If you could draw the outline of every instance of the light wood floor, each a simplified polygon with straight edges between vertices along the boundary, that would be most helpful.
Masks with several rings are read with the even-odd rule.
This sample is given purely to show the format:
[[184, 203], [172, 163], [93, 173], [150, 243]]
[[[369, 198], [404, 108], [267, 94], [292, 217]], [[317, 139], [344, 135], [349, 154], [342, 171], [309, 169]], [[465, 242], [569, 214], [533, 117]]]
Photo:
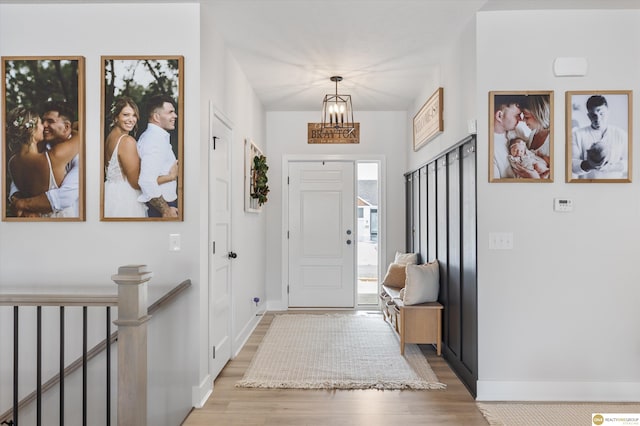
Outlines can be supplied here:
[[488, 425], [470, 394], [441, 357], [437, 356], [431, 344], [421, 347], [438, 378], [447, 385], [447, 390], [406, 390], [402, 391], [376, 390], [309, 390], [236, 388], [235, 383], [241, 379], [274, 317], [273, 313], [267, 312], [237, 357], [229, 362], [215, 381], [212, 395], [203, 408], [193, 410], [182, 425], [189, 426], [269, 425], [288, 426], [364, 426], [449, 425]]

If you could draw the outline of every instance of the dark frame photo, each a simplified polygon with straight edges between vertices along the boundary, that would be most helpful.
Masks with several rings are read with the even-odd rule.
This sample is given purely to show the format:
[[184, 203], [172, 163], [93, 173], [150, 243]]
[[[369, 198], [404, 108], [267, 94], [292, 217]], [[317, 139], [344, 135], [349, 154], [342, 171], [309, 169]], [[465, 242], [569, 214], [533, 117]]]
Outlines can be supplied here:
[[2, 100], [3, 122], [2, 157], [4, 172], [2, 176], [2, 221], [85, 221], [85, 63], [83, 57], [46, 57], [16, 56], [2, 58]]
[[632, 174], [632, 92], [628, 90], [613, 90], [609, 91], [566, 91], [566, 181], [570, 183], [630, 183]]
[[184, 61], [182, 56], [122, 56], [112, 57], [102, 56], [101, 61], [101, 173], [101, 203], [100, 208], [102, 221], [128, 221], [183, 220], [183, 159]]
[[554, 173], [553, 168], [553, 122], [554, 110], [553, 91], [523, 91], [517, 92], [495, 91], [489, 93], [489, 182], [533, 182], [538, 183], [553, 182]]

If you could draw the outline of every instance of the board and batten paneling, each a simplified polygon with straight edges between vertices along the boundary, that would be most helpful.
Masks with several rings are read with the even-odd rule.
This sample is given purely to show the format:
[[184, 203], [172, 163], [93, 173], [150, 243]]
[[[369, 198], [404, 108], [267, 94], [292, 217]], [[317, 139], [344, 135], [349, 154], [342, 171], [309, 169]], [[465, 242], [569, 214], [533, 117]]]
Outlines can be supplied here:
[[478, 373], [477, 354], [478, 350], [477, 329], [477, 244], [475, 136], [469, 136], [447, 151], [442, 153], [416, 171], [405, 174], [406, 188], [407, 250], [420, 253], [422, 262], [438, 260], [440, 267], [440, 289], [439, 300], [443, 305], [443, 355], [475, 398]]

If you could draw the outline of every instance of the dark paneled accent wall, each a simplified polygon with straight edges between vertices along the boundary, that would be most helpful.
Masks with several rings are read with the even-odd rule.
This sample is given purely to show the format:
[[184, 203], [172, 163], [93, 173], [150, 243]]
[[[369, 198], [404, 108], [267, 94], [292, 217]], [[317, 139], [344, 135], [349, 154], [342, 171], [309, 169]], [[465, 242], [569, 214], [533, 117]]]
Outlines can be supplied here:
[[417, 170], [406, 174], [406, 215], [407, 219], [406, 246], [407, 251], [418, 252], [423, 262], [438, 260], [440, 267], [440, 291], [439, 300], [443, 305], [443, 353], [446, 360], [475, 397], [477, 378], [477, 290], [476, 171], [475, 136], [470, 136]]

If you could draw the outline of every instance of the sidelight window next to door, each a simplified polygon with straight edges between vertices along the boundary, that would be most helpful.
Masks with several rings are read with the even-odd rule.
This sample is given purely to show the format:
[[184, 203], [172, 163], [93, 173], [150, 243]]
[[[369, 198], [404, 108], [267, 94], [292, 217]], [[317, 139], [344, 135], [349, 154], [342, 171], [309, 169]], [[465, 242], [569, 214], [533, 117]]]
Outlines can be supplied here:
[[379, 162], [357, 162], [357, 184], [356, 199], [358, 236], [357, 249], [357, 307], [373, 306], [378, 304], [379, 282], [379, 230], [378, 225], [379, 191]]

